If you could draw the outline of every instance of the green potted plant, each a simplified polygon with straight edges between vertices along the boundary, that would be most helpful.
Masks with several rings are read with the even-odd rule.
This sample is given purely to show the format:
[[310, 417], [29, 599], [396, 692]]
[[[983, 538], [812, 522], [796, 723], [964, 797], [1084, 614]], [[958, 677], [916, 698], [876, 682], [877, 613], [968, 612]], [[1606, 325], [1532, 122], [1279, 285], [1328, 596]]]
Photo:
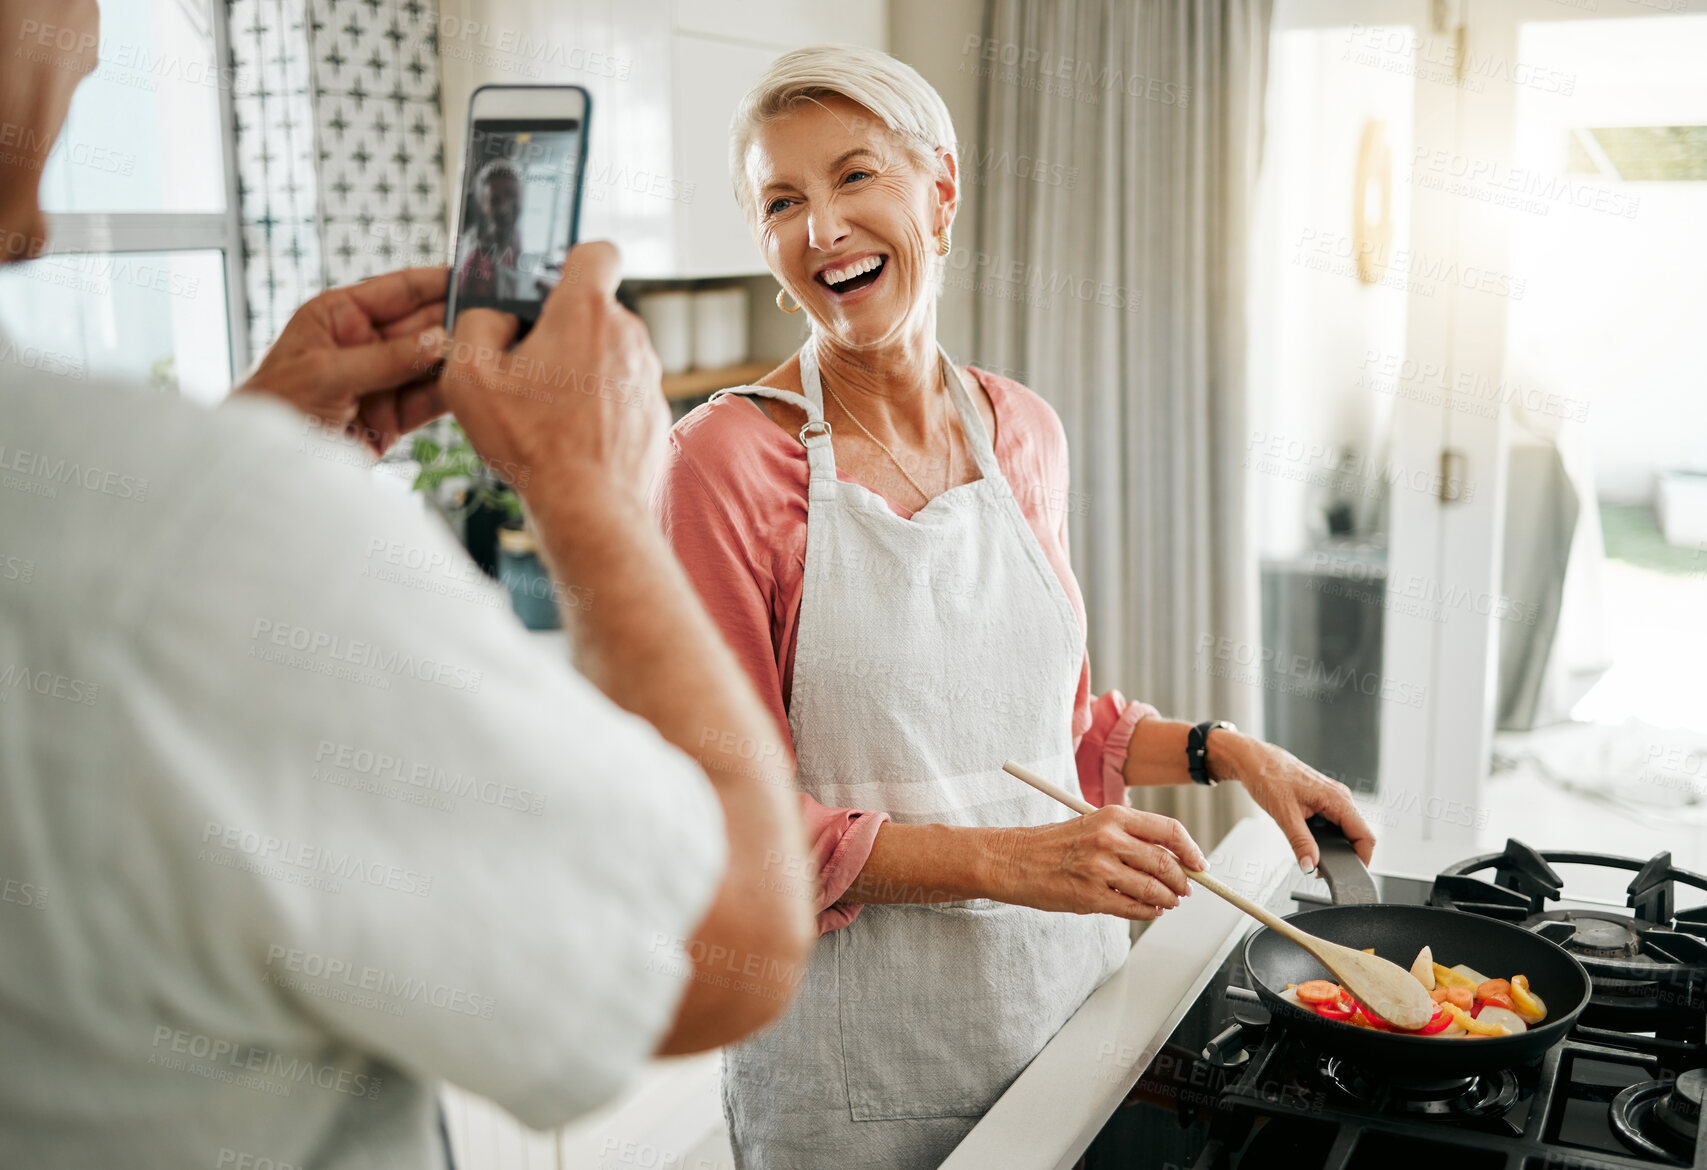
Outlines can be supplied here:
[[458, 424], [444, 420], [412, 437], [410, 456], [419, 466], [412, 488], [425, 493], [461, 533], [464, 545], [481, 568], [504, 584], [516, 613], [528, 629], [540, 630], [560, 629], [561, 620], [556, 603], [557, 591], [541, 558], [518, 494], [486, 466]]

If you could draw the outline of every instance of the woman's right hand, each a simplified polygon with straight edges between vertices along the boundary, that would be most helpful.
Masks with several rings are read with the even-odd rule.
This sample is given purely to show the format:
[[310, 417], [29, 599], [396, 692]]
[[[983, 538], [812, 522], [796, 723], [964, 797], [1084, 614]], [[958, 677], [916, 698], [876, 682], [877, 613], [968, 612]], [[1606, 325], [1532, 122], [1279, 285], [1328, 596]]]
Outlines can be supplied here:
[[1209, 862], [1178, 820], [1120, 805], [1109, 805], [1083, 816], [1060, 823], [999, 831], [992, 897], [1005, 902], [1051, 911], [1110, 915], [1139, 920], [1154, 920], [1191, 891], [1184, 869], [1205, 870]]

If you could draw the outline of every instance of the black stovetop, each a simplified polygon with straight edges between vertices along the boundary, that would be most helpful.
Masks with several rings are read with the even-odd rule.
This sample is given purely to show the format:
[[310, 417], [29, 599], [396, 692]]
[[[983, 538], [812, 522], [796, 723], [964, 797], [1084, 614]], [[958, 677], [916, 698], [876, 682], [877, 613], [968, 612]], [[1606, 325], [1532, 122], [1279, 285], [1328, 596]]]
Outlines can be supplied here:
[[[1451, 907], [1521, 923], [1575, 951], [1595, 982], [1595, 1001], [1569, 1036], [1534, 1063], [1420, 1091], [1390, 1088], [1349, 1066], [1325, 1059], [1270, 1015], [1251, 990], [1239, 946], [1210, 981], [1086, 1153], [1085, 1170], [1138, 1167], [1166, 1170], [1309, 1170], [1622, 1170], [1658, 1166], [1707, 1168], [1707, 1144], [1690, 1136], [1706, 1085], [1707, 947], [1697, 950], [1707, 914], [1674, 908], [1673, 883], [1707, 888], [1707, 879], [1673, 868], [1668, 854], [1643, 862], [1584, 854], [1539, 854], [1513, 841], [1505, 852], [1452, 865], [1433, 882], [1377, 877], [1380, 900]], [[1564, 892], [1550, 863], [1611, 865], [1633, 872], [1628, 913], [1571, 905], [1549, 908]]]

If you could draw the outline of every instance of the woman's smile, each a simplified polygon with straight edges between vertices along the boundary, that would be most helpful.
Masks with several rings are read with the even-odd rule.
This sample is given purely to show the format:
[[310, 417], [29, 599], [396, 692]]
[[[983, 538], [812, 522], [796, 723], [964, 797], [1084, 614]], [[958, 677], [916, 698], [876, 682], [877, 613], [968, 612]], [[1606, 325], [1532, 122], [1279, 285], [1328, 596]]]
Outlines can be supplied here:
[[863, 253], [848, 259], [837, 260], [820, 268], [814, 279], [832, 294], [838, 303], [847, 304], [863, 299], [881, 282], [888, 268], [888, 255], [880, 253]]

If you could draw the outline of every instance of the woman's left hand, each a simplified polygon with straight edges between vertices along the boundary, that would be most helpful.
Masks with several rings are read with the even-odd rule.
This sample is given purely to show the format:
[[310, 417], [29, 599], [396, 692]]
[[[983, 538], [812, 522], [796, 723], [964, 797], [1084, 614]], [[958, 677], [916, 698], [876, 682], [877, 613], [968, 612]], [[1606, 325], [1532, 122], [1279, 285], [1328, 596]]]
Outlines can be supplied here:
[[1209, 735], [1208, 771], [1215, 780], [1239, 780], [1256, 804], [1271, 816], [1285, 833], [1303, 870], [1312, 873], [1318, 861], [1317, 846], [1304, 821], [1318, 812], [1339, 826], [1364, 864], [1370, 864], [1375, 837], [1353, 802], [1349, 787], [1316, 771], [1282, 748], [1245, 735], [1220, 730]]

